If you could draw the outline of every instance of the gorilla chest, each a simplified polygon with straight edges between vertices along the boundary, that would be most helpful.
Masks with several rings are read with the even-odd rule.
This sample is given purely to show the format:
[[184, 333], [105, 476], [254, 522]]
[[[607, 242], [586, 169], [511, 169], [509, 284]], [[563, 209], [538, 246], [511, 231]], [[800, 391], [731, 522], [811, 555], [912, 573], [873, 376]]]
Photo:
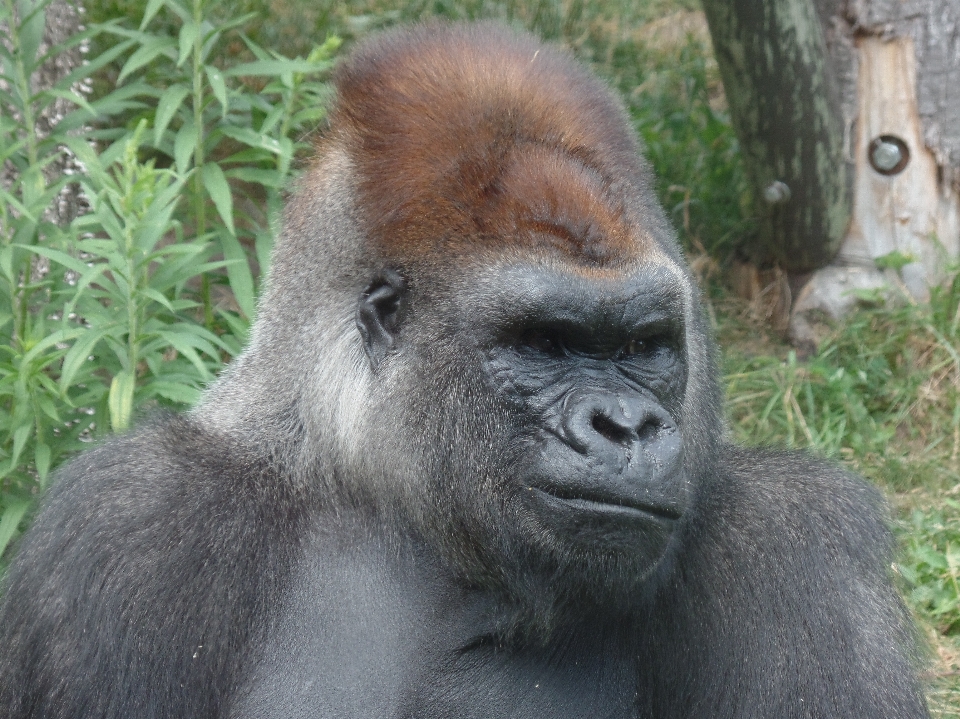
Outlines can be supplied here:
[[374, 719], [481, 718], [551, 719], [565, 717], [627, 718], [637, 716], [635, 680], [623, 667], [612, 667], [614, 657], [604, 659], [592, 654], [557, 661], [546, 649], [522, 654], [485, 646], [464, 652], [443, 641], [418, 644], [418, 628], [410, 626], [408, 632], [398, 633], [396, 625], [377, 627], [375, 622], [302, 632], [298, 638], [285, 634], [282, 641], [273, 643], [270, 660], [258, 667], [253, 681], [246, 688], [233, 716], [284, 719], [335, 717], [339, 719]]
[[460, 592], [431, 576], [424, 566], [408, 566], [401, 572], [383, 562], [342, 556], [333, 561], [318, 554], [305, 563], [264, 648], [239, 692], [231, 714], [236, 718], [352, 718], [507, 717], [542, 719], [558, 717], [630, 717], [636, 715], [636, 667], [620, 648], [614, 650], [597, 637], [569, 638], [560, 645], [519, 651], [507, 649], [485, 640], [491, 628], [487, 601], [476, 593]]

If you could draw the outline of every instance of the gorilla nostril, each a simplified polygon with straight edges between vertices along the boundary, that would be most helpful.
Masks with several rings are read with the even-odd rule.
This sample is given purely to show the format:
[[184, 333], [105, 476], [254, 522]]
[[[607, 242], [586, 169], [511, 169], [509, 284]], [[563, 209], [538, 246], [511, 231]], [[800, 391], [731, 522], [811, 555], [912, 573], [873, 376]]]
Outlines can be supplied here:
[[651, 419], [644, 422], [637, 430], [637, 436], [640, 443], [644, 444], [657, 439], [664, 427], [659, 421]]
[[596, 412], [591, 419], [591, 423], [594, 430], [603, 437], [612, 442], [618, 444], [626, 444], [632, 441], [635, 436], [632, 430], [618, 424], [612, 420], [602, 412]]

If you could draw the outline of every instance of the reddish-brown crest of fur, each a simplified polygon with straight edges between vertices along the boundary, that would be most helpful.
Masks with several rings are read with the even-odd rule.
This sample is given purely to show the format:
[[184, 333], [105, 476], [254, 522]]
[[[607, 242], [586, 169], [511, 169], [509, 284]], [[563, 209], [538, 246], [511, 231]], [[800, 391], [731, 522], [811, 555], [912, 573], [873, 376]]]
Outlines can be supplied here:
[[638, 253], [636, 228], [629, 227], [621, 198], [635, 190], [640, 166], [637, 146], [621, 107], [607, 88], [564, 52], [541, 44], [534, 38], [494, 24], [464, 25], [430, 24], [384, 35], [361, 47], [339, 69], [336, 76], [338, 99], [331, 118], [331, 142], [344, 145], [357, 171], [359, 202], [368, 235], [386, 256], [403, 259], [470, 254], [480, 250], [543, 246], [599, 266]]

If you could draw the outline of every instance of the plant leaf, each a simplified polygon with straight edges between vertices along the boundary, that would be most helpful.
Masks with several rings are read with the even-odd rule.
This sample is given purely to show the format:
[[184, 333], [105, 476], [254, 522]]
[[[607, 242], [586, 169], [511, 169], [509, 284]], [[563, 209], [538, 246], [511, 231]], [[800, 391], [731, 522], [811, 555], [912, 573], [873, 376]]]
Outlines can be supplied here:
[[212, 199], [222, 220], [225, 224], [231, 235], [235, 235], [233, 216], [233, 204], [229, 184], [221, 168], [214, 162], [207, 162], [202, 169], [202, 178], [204, 186]]
[[195, 150], [197, 138], [197, 129], [195, 125], [192, 121], [187, 121], [180, 129], [177, 133], [174, 144], [174, 152], [175, 164], [179, 173], [183, 176], [189, 171], [193, 154]]
[[228, 106], [227, 91], [224, 77], [222, 72], [214, 66], [206, 64], [205, 69], [207, 78], [214, 95], [221, 105], [222, 109], [222, 116], [226, 117]]
[[114, 376], [109, 391], [108, 404], [112, 429], [116, 432], [128, 428], [132, 413], [134, 393], [136, 382], [132, 372], [125, 370]]
[[245, 316], [250, 320], [254, 317], [256, 305], [256, 299], [253, 279], [246, 253], [236, 236], [221, 233], [221, 242], [225, 259], [233, 261], [226, 267], [231, 289], [238, 304]]
[[184, 100], [190, 94], [190, 89], [182, 84], [175, 84], [166, 89], [158, 102], [154, 123], [154, 144], [159, 145], [164, 132]]
[[156, 57], [165, 52], [175, 48], [175, 41], [171, 38], [164, 36], [156, 36], [144, 41], [140, 48], [133, 53], [124, 65], [116, 82], [120, 84], [127, 76], [156, 59]]
[[22, 519], [31, 505], [30, 500], [24, 499], [16, 499], [12, 500], [8, 500], [0, 518], [0, 556], [1, 556], [14, 536]]
[[176, 65], [178, 67], [182, 66], [192, 50], [200, 29], [198, 25], [192, 21], [188, 21], [182, 25], [179, 35], [179, 53]]
[[165, 3], [165, 0], [148, 0], [141, 23], [139, 27], [139, 30], [143, 31], [149, 23]]

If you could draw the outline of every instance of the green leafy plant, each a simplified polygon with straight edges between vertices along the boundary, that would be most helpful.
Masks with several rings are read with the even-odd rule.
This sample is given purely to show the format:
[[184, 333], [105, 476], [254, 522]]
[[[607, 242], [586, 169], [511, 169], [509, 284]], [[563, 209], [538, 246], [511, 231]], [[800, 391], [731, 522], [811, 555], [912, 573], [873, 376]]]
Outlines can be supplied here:
[[[255, 312], [255, 277], [246, 250], [252, 246], [260, 266], [266, 267], [273, 242], [269, 218], [280, 209], [280, 193], [288, 181], [297, 146], [292, 137], [314, 128], [323, 116], [327, 97], [327, 85], [312, 79], [330, 68], [330, 58], [340, 44], [336, 38], [329, 39], [304, 59], [289, 59], [263, 49], [241, 33], [236, 34], [254, 59], [225, 68], [214, 60], [227, 54], [218, 52], [227, 37], [253, 18], [252, 13], [215, 25], [207, 16], [218, 3], [202, 0], [184, 3], [173, 0], [150, 0], [137, 30], [114, 25], [104, 29], [117, 37], [124, 52], [130, 51], [117, 76], [118, 87], [144, 104], [131, 113], [131, 123], [146, 117], [152, 128], [152, 146], [183, 175], [191, 175], [184, 188], [193, 234], [203, 236], [210, 232], [219, 252], [232, 261], [225, 272], [235, 301], [246, 320]], [[209, 274], [202, 277], [201, 300], [206, 326], [215, 326]], [[151, 32], [150, 25], [164, 11], [157, 24], [161, 29], [173, 27], [170, 33]]]
[[[266, 266], [273, 241], [271, 218], [294, 171], [302, 140], [322, 119], [328, 92], [323, 76], [340, 41], [330, 39], [304, 59], [288, 59], [262, 49], [239, 32], [247, 17], [215, 25], [208, 17], [215, 3], [150, 0], [138, 29], [115, 22], [96, 24], [40, 55], [48, 0], [4, 0], [0, 10], [0, 80], [0, 159], [4, 163], [0, 195], [0, 556], [22, 526], [47, 483], [51, 469], [94, 436], [128, 427], [134, 413], [153, 407], [181, 408], [192, 404], [218, 367], [242, 346], [255, 307], [257, 271]], [[63, 53], [73, 51], [93, 38], [114, 40], [47, 90], [35, 88], [39, 69]], [[115, 67], [117, 86], [101, 97], [87, 98], [77, 85]], [[67, 224], [51, 210], [65, 193], [84, 202], [87, 210]], [[246, 57], [216, 52], [229, 33], [245, 47]], [[39, 117], [47, 118], [48, 132], [37, 132]]]
[[[95, 28], [78, 33], [59, 46], [41, 52], [49, 0], [4, 0], [0, 7], [0, 139], [3, 180], [0, 184], [0, 553], [14, 535], [34, 496], [44, 488], [52, 465], [76, 443], [77, 435], [67, 423], [72, 398], [62, 392], [55, 378], [68, 345], [85, 331], [82, 326], [67, 327], [55, 319], [57, 309], [52, 300], [54, 279], [37, 259], [36, 248], [61, 234], [52, 206], [72, 179], [56, 171], [63, 157], [62, 146], [80, 125], [79, 116], [110, 115], [109, 102], [93, 108], [76, 86], [111, 60], [110, 55], [81, 65], [45, 90], [35, 86], [39, 71], [62, 54], [74, 51], [98, 32]], [[71, 109], [60, 121], [47, 126], [64, 104]]]
[[143, 121], [131, 137], [120, 140], [98, 156], [83, 140], [68, 138], [68, 145], [86, 168], [78, 183], [91, 204], [90, 211], [75, 220], [63, 242], [32, 248], [64, 269], [68, 280], [57, 288], [64, 300], [63, 317], [80, 318], [85, 326], [62, 359], [58, 384], [62, 393], [82, 379], [88, 390], [78, 402], [109, 410], [109, 425], [114, 431], [128, 428], [133, 408], [161, 398], [180, 404], [192, 404], [199, 397], [199, 384], [212, 378], [212, 370], [219, 366], [222, 353], [230, 354], [231, 347], [192, 318], [196, 302], [185, 297], [190, 280], [223, 266], [225, 262], [207, 262], [211, 249], [205, 237], [183, 237], [181, 224], [174, 216], [182, 188], [189, 178], [170, 169], [156, 170], [153, 161], [141, 162], [136, 154], [147, 122]]

